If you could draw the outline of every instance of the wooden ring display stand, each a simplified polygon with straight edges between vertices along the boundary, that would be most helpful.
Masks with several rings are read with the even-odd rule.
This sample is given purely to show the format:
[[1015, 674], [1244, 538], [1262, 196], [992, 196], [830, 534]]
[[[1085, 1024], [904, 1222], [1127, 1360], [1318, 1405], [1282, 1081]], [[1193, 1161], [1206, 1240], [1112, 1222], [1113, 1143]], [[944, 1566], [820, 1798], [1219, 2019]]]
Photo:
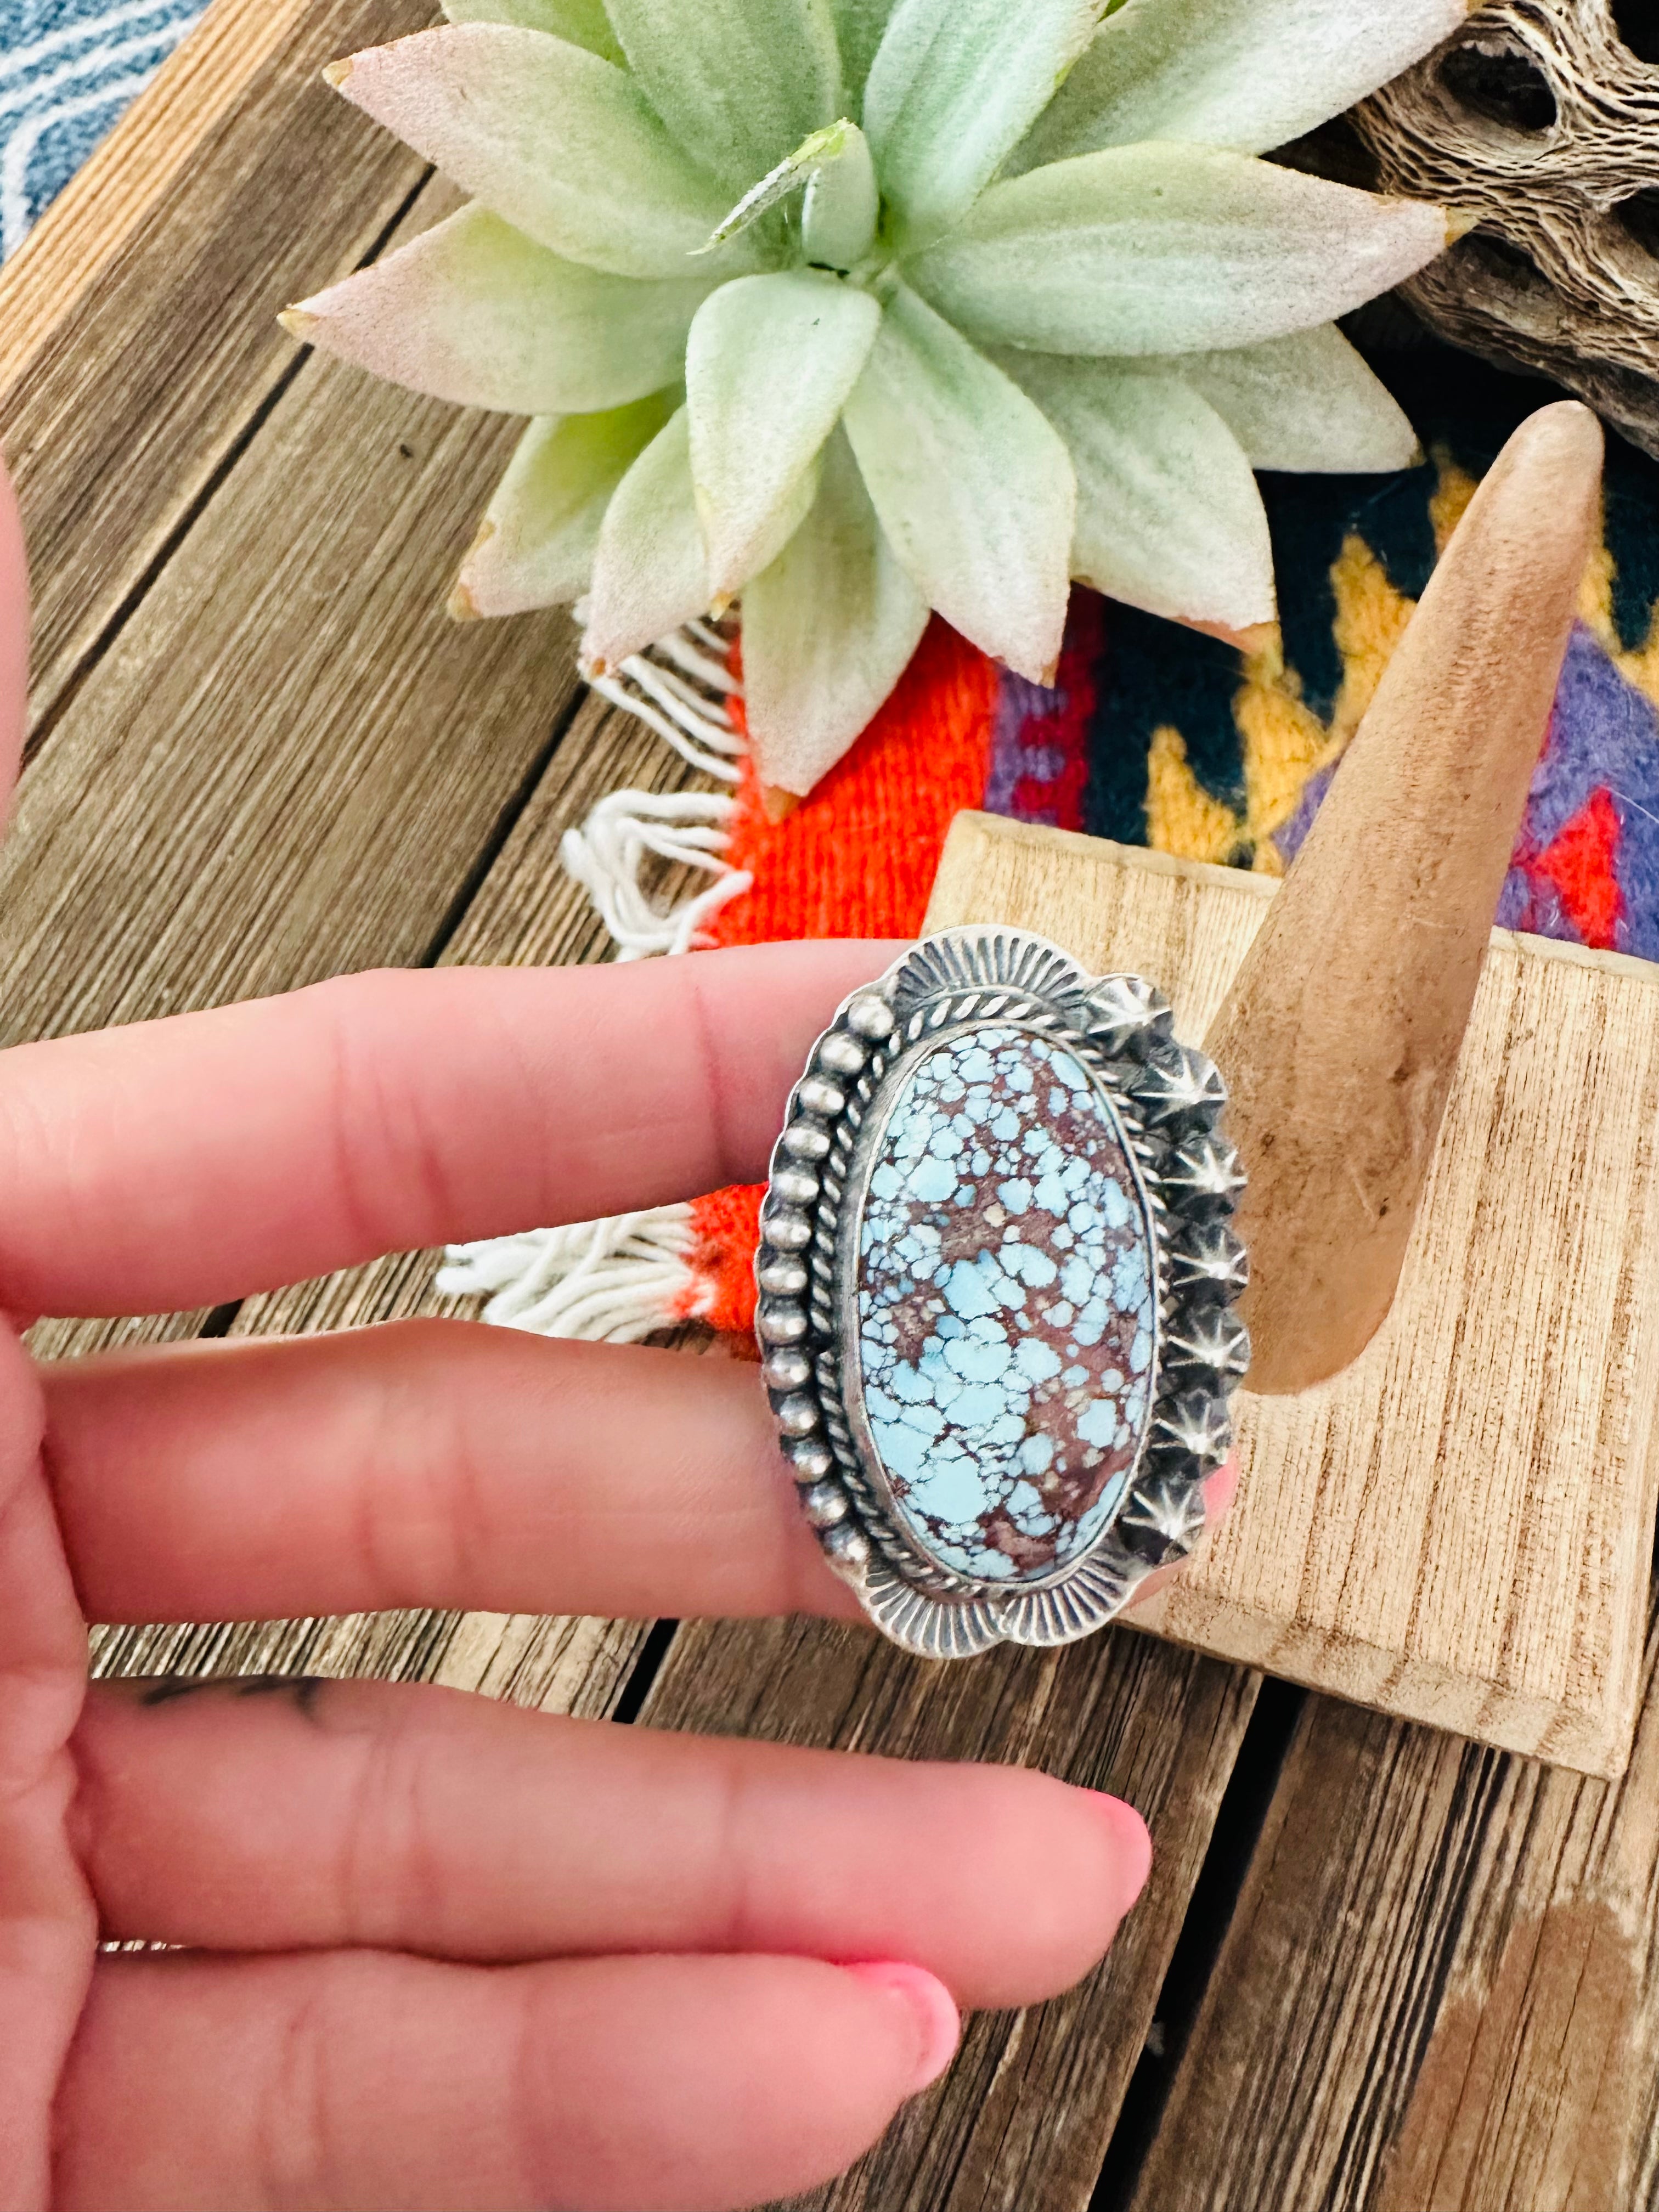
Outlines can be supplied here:
[[1227, 1126], [1252, 1177], [1242, 1231], [1251, 1251], [1254, 1369], [1237, 1403], [1242, 1480], [1237, 1505], [1185, 1571], [1134, 1616], [1138, 1626], [1395, 1714], [1604, 1776], [1624, 1771], [1633, 1731], [1654, 1526], [1659, 1346], [1659, 966], [1489, 929], [1540, 748], [1598, 511], [1601, 435], [1587, 410], [1564, 403], [1523, 423], [1469, 505], [1285, 883], [976, 815], [958, 817], [946, 846], [927, 926], [1001, 921], [1046, 933], [1095, 969], [1141, 971], [1170, 992], [1182, 1033], [1214, 1053], [1232, 1091]]

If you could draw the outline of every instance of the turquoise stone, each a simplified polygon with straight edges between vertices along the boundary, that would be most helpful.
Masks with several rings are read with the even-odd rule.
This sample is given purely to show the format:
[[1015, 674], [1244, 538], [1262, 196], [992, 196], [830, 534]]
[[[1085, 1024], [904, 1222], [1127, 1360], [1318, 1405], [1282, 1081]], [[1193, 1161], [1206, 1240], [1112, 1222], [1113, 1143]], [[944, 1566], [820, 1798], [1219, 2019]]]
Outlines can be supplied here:
[[1143, 1203], [1109, 1108], [1079, 1059], [1044, 1038], [1007, 1024], [958, 1034], [922, 1057], [904, 1079], [881, 1138], [856, 1229], [859, 1376], [866, 1413], [897, 1516], [926, 1555], [961, 1575], [1012, 1586], [1048, 1577], [1082, 1554], [1103, 1534], [1121, 1499], [1148, 1421], [1155, 1352], [1153, 1250]]

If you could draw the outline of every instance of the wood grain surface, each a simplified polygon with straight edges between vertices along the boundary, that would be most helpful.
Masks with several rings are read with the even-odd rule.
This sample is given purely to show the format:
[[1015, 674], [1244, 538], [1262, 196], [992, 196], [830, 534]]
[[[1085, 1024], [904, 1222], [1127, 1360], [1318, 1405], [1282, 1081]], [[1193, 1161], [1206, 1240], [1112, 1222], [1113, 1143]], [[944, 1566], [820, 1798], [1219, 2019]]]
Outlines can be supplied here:
[[[1364, 1352], [1334, 1379], [1291, 1395], [1237, 1398], [1240, 1499], [1225, 1526], [1147, 1612], [1148, 1623], [1185, 1644], [1495, 1743], [1607, 1775], [1622, 1770], [1634, 1726], [1644, 1620], [1643, 1572], [1653, 1543], [1659, 1344], [1659, 967], [1494, 931], [1392, 1309]], [[930, 924], [1003, 920], [1051, 937], [1097, 972], [1126, 968], [1155, 976], [1172, 998], [1181, 1033], [1201, 1039], [1277, 892], [1271, 880], [976, 815], [954, 823], [930, 908]]]
[[[450, 572], [517, 426], [430, 405], [305, 356], [275, 327], [274, 313], [441, 204], [415, 160], [316, 84], [323, 60], [419, 25], [430, 9], [374, 0], [215, 0], [206, 19], [0, 280], [0, 438], [20, 477], [38, 596], [33, 755], [0, 867], [0, 1016], [6, 1042], [210, 1004], [372, 963], [605, 959], [610, 948], [556, 861], [560, 835], [608, 789], [688, 786], [691, 774], [636, 725], [576, 699], [568, 627], [558, 616], [454, 629], [441, 614]], [[1647, 1929], [1655, 1886], [1648, 1740], [1619, 1792], [1299, 1695], [1255, 1674], [1125, 1631], [1060, 1655], [1000, 1653], [975, 1668], [933, 1672], [854, 1632], [795, 1623], [684, 1626], [427, 1613], [95, 1632], [101, 1668], [362, 1672], [434, 1678], [548, 1706], [867, 1748], [1022, 1760], [1121, 1789], [1149, 1814], [1159, 1853], [1152, 1887], [1101, 1972], [1048, 2008], [973, 2021], [959, 2063], [854, 2174], [816, 2201], [839, 2212], [1073, 2212], [1378, 2204], [1401, 2212], [1419, 2184], [1463, 2208], [1553, 2203], [1638, 2203], [1652, 2186], [1650, 2089], [1615, 2113], [1621, 2197], [1557, 2192], [1571, 2142], [1596, 2141], [1576, 2077], [1598, 2016], [1636, 2053], [1655, 2049], [1651, 1988], [1632, 1936], [1613, 2011], [1595, 2013], [1606, 1945], [1571, 1948], [1579, 1925]], [[417, 1253], [215, 1312], [37, 1326], [37, 1348], [64, 1356], [118, 1338], [319, 1328], [442, 1308]], [[1349, 1885], [1337, 1841], [1382, 1871]]]
[[308, 284], [348, 270], [369, 254], [427, 173], [418, 160], [388, 135], [367, 129], [319, 81], [320, 68], [342, 48], [419, 28], [434, 11], [418, 0], [217, 0], [80, 177], [67, 189], [0, 277], [0, 430], [22, 509], [34, 574], [33, 732], [38, 743], [63, 699], [295, 369], [299, 350], [274, 321], [278, 309]]
[[1260, 2206], [1375, 2208], [1375, 2212], [1628, 2212], [1654, 2204], [1659, 2181], [1659, 1957], [1653, 1905], [1659, 1878], [1659, 1615], [1650, 1624], [1641, 1723], [1629, 1770], [1616, 1785], [1582, 1778], [1340, 1705], [1310, 1700], [1133, 2202], [1133, 2212], [1242, 2212]]

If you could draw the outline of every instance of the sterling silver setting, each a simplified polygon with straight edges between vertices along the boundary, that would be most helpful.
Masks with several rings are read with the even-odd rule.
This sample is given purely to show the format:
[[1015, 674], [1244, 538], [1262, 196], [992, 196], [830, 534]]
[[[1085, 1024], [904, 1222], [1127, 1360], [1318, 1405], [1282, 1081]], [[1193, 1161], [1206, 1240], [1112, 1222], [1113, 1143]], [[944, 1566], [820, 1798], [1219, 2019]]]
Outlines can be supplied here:
[[[906, 1650], [932, 1657], [967, 1657], [1003, 1642], [1047, 1647], [1074, 1641], [1112, 1619], [1149, 1572], [1188, 1555], [1204, 1528], [1203, 1483], [1231, 1450], [1229, 1400], [1249, 1364], [1248, 1336], [1232, 1306], [1248, 1280], [1245, 1253], [1227, 1224], [1244, 1182], [1236, 1152], [1218, 1131], [1226, 1091], [1213, 1062], [1175, 1038], [1170, 1004], [1151, 983], [1132, 974], [1093, 977], [1052, 943], [1012, 928], [970, 927], [921, 940], [878, 981], [849, 996], [813, 1048], [772, 1157], [757, 1260], [757, 1327], [766, 1387], [803, 1510], [831, 1565], [854, 1589], [874, 1625]], [[862, 1403], [860, 1224], [891, 1115], [919, 1066], [948, 1041], [976, 1030], [1038, 1039], [1080, 1064], [1130, 1165], [1152, 1276], [1152, 1352], [1139, 1440], [1115, 1509], [1077, 1557], [1010, 1584], [966, 1573], [925, 1544], [902, 1510]]]

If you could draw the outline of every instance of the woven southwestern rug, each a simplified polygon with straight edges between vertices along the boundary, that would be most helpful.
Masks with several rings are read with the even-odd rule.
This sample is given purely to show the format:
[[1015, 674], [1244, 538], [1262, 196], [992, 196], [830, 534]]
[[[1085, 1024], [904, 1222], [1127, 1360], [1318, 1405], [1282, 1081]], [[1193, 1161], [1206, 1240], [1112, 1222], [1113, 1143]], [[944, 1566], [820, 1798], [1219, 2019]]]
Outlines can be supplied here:
[[[1294, 855], [1442, 549], [1483, 472], [1519, 419], [1558, 393], [1426, 343], [1375, 361], [1417, 425], [1426, 460], [1395, 476], [1262, 477], [1279, 579], [1280, 641], [1254, 656], [1076, 590], [1057, 684], [1044, 690], [1000, 670], [936, 619], [893, 696], [846, 760], [797, 811], [774, 823], [741, 757], [741, 691], [668, 719], [699, 669], [720, 688], [740, 675], [740, 637], [728, 649], [724, 678], [710, 656], [723, 642], [707, 631], [621, 699], [735, 786], [733, 795], [667, 799], [617, 793], [566, 841], [566, 865], [589, 886], [626, 956], [813, 935], [906, 937], [920, 928], [946, 828], [969, 807], [1279, 875]], [[1497, 916], [1499, 925], [1659, 959], [1659, 465], [1610, 438], [1601, 549], [1589, 566], [1531, 798]], [[487, 1319], [551, 1334], [630, 1339], [690, 1319], [745, 1339], [751, 1326], [758, 1188], [720, 1191], [686, 1206], [453, 1249], [438, 1281], [444, 1291], [485, 1297]], [[668, 910], [643, 895], [640, 869], [654, 854], [702, 866], [713, 884]]]
[[0, 0], [0, 258], [10, 257], [50, 202], [71, 177], [202, 13], [202, 0]]

